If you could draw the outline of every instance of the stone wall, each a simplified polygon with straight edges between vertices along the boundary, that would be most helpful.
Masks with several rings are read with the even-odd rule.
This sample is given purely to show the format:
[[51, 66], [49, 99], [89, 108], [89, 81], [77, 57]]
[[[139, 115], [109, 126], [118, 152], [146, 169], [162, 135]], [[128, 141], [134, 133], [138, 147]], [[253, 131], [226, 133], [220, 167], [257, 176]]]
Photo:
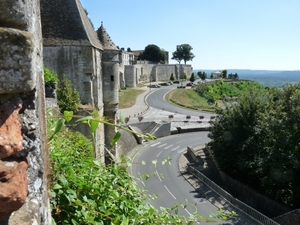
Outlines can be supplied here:
[[1, 11], [0, 20], [0, 127], [0, 224], [20, 224], [24, 225], [31, 224], [50, 224], [49, 207], [49, 202], [47, 194], [47, 180], [48, 156], [46, 148], [45, 101], [44, 93], [42, 61], [42, 46], [40, 16], [40, 6], [38, 0], [30, 0], [26, 1], [16, 0], [1, 0], [0, 5]]
[[[96, 50], [94, 51], [92, 46], [44, 46], [43, 60], [46, 67], [56, 72], [61, 80], [65, 75], [69, 79], [70, 79], [75, 88], [80, 94], [82, 104], [94, 106], [95, 102], [98, 107], [102, 107], [102, 94], [101, 92], [94, 95], [93, 91], [95, 82], [98, 77], [100, 77], [98, 87], [102, 85], [101, 78], [100, 74], [101, 64], [100, 52]], [[94, 62], [97, 66], [98, 63], [98, 67], [94, 66]]]
[[183, 78], [183, 74], [185, 73], [189, 79], [192, 73], [192, 69], [191, 65], [172, 64], [168, 65], [160, 64], [137, 64], [135, 65], [129, 65], [125, 66], [124, 70], [125, 76], [125, 82], [127, 87], [136, 87], [136, 84], [146, 82], [144, 83], [164, 81], [169, 81], [172, 72], [175, 78], [175, 79], [179, 79]]

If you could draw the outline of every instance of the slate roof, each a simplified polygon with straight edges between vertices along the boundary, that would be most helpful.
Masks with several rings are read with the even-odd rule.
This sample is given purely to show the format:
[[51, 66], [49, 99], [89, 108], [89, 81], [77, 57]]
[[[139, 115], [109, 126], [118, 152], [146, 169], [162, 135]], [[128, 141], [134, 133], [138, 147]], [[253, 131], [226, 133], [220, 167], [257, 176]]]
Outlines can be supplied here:
[[101, 25], [97, 31], [98, 38], [102, 44], [104, 48], [104, 50], [119, 50], [114, 43], [104, 27], [102, 22], [101, 21]]
[[42, 27], [43, 45], [47, 46], [66, 45], [74, 45], [89, 46], [93, 46], [99, 49], [103, 50], [103, 46], [98, 39], [95, 31], [79, 0], [41, 0], [41, 17]]

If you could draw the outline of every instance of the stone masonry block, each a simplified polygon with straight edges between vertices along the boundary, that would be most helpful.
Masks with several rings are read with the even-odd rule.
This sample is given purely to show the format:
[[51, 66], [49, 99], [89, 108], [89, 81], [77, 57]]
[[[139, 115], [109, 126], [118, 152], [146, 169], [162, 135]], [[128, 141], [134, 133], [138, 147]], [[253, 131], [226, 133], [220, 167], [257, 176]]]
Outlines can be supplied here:
[[0, 159], [6, 158], [22, 150], [23, 142], [23, 138], [21, 130], [21, 124], [19, 120], [19, 111], [22, 106], [20, 102], [16, 99], [0, 99]]
[[18, 209], [25, 203], [28, 191], [28, 186], [27, 173], [28, 165], [27, 161], [0, 161], [0, 221], [5, 219], [14, 211]]
[[14, 93], [27, 92], [33, 90], [35, 86], [36, 80], [36, 75], [32, 72], [34, 63], [32, 58], [33, 50], [33, 41], [32, 34], [28, 32], [9, 28], [0, 28], [0, 89], [0, 94], [7, 93]]
[[25, 30], [25, 29], [28, 25], [30, 21], [30, 17], [28, 10], [30, 6], [26, 6], [28, 5], [27, 1], [21, 0], [1, 0], [0, 3], [0, 7], [1, 11], [0, 16], [0, 27], [11, 27]]

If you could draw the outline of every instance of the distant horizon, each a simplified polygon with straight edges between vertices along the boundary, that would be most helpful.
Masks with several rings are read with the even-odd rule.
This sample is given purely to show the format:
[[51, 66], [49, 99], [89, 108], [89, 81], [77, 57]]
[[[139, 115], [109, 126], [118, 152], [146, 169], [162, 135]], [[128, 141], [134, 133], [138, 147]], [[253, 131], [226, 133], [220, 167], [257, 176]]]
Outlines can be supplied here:
[[[188, 3], [180, 1], [161, 1], [157, 0], [145, 1], [136, 0], [126, 1], [112, 0], [108, 1], [90, 0], [81, 0], [83, 7], [87, 10], [88, 15], [97, 30], [102, 23], [113, 42], [119, 47], [144, 50], [148, 44], [153, 44], [169, 52], [170, 59], [177, 45], [188, 44], [193, 48], [191, 52], [195, 55], [191, 63], [196, 68], [229, 68], [265, 68], [251, 70], [266, 70], [289, 71], [300, 70], [300, 31], [299, 27], [300, 21], [300, 0], [263, 0], [242, 1], [234, 0], [229, 2], [222, 0], [189, 0]], [[175, 64], [176, 60], [169, 59], [171, 64]]]
[[292, 70], [288, 70], [282, 69], [284, 70], [272, 69], [192, 69], [195, 70], [208, 70], [217, 71], [228, 70], [226, 71], [230, 70], [234, 70], [249, 71], [277, 71], [281, 72], [281, 71], [283, 72], [288, 71], [286, 72], [292, 71], [290, 72], [296, 71], [294, 72], [299, 71], [300, 71], [300, 69]]

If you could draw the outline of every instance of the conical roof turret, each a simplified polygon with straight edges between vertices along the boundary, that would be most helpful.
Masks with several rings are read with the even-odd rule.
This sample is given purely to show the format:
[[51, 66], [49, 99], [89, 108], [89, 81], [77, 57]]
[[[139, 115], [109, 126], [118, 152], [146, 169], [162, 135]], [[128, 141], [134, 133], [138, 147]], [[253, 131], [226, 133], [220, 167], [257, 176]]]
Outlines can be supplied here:
[[98, 38], [100, 41], [105, 51], [106, 50], [119, 50], [116, 46], [107, 32], [103, 25], [103, 22], [101, 22], [101, 26], [98, 28], [97, 32]]

